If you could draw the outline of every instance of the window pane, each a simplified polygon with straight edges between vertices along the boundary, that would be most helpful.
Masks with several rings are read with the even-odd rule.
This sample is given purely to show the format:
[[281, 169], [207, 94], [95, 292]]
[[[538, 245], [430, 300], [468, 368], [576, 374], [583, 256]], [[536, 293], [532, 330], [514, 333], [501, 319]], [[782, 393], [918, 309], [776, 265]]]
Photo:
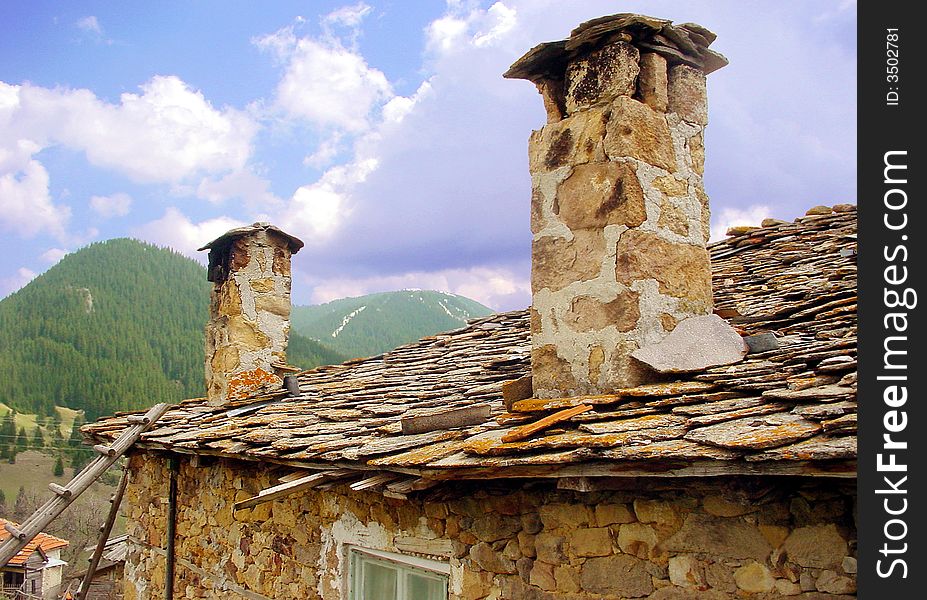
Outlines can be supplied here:
[[363, 600], [397, 600], [397, 593], [398, 576], [397, 570], [383, 566], [372, 561], [363, 561]]
[[447, 598], [445, 581], [442, 579], [422, 576], [415, 573], [409, 572], [406, 581], [407, 587], [405, 600], [444, 600]]

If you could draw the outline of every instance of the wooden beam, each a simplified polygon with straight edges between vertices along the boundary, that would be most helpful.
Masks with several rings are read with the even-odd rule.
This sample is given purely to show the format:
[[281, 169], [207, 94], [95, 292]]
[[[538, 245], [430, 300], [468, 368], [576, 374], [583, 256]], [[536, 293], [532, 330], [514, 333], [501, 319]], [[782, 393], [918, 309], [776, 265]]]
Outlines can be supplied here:
[[233, 504], [233, 512], [253, 507], [263, 503], [273, 501], [290, 495], [294, 493], [315, 487], [327, 481], [343, 478], [355, 473], [355, 471], [344, 469], [337, 469], [316, 473], [262, 490], [258, 495]]
[[314, 473], [313, 471], [302, 470], [300, 471], [295, 471], [284, 475], [278, 478], [278, 483], [288, 483], [296, 480], [305, 477]]
[[422, 474], [426, 481], [444, 481], [534, 478], [592, 477], [633, 477], [652, 478], [738, 476], [792, 476], [852, 479], [857, 477], [856, 460], [827, 461], [777, 461], [749, 462], [725, 460], [668, 460], [617, 461], [605, 461], [558, 465], [521, 465], [494, 467], [490, 466], [465, 467], [450, 469], [425, 469]]
[[399, 475], [395, 473], [390, 473], [380, 473], [360, 480], [352, 483], [348, 486], [354, 491], [360, 491], [380, 486], [396, 479]]
[[474, 406], [453, 409], [434, 414], [414, 416], [401, 419], [401, 430], [404, 435], [423, 433], [439, 430], [443, 430], [472, 425], [482, 424], [490, 417], [491, 411], [488, 403]]
[[4, 529], [14, 538], [20, 540], [25, 540], [26, 534], [14, 526], [9, 522], [4, 522]]
[[94, 450], [101, 455], [111, 457], [115, 455], [115, 449], [111, 446], [99, 444], [92, 446]]
[[574, 407], [565, 409], [544, 417], [531, 423], [515, 428], [502, 436], [501, 441], [505, 443], [519, 441], [527, 438], [539, 432], [556, 424], [570, 419], [574, 416], [583, 413], [592, 409], [592, 406], [584, 404]]
[[48, 488], [53, 492], [59, 496], [66, 497], [70, 497], [72, 494], [72, 490], [53, 482], [48, 484]]
[[115, 521], [118, 515], [119, 507], [127, 486], [128, 480], [128, 471], [124, 469], [116, 491], [110, 499], [111, 504], [107, 519], [100, 529], [101, 532], [96, 546], [94, 552], [91, 557], [89, 566], [78, 589], [77, 596], [78, 599], [85, 598], [89, 590], [94, 576], [97, 570]]

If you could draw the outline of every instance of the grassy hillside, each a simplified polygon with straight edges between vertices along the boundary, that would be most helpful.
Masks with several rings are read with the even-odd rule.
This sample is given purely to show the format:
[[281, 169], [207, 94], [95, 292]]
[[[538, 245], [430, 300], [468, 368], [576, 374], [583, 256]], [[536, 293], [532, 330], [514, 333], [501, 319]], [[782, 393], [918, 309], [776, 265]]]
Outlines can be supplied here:
[[434, 291], [404, 290], [336, 300], [322, 305], [294, 307], [291, 319], [293, 328], [301, 334], [314, 338], [348, 356], [357, 357], [374, 355], [425, 336], [460, 327], [469, 319], [491, 314], [492, 310], [473, 300], [457, 295]]

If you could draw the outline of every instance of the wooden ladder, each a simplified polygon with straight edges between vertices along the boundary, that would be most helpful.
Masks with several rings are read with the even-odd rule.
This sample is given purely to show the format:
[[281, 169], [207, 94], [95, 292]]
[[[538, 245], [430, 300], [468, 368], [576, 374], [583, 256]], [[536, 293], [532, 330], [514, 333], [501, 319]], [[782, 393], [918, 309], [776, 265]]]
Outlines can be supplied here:
[[65, 486], [50, 482], [49, 487], [55, 495], [16, 528], [8, 522], [4, 526], [11, 536], [0, 545], [0, 565], [5, 565], [97, 479], [136, 442], [139, 437], [168, 410], [170, 404], [162, 403], [154, 406], [144, 414], [129, 415], [127, 419], [130, 424], [110, 446], [98, 445], [93, 447], [99, 454]]

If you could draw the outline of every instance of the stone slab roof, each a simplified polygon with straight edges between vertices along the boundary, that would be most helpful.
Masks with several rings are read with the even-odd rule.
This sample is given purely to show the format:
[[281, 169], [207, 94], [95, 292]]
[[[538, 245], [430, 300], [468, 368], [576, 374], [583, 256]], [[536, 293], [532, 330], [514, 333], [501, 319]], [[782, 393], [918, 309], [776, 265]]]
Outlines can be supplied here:
[[[186, 400], [172, 409], [139, 441], [142, 448], [280, 463], [300, 467], [393, 471], [430, 479], [612, 475], [810, 474], [854, 477], [856, 465], [856, 206], [816, 207], [794, 222], [768, 220], [761, 228], [741, 228], [711, 247], [716, 312], [746, 336], [755, 349], [740, 362], [602, 396], [544, 400], [527, 398], [505, 405], [502, 384], [530, 374], [529, 311], [507, 312], [472, 321], [464, 328], [425, 338], [381, 355], [299, 373], [299, 395], [269, 394], [222, 407], [209, 407], [203, 399]], [[124, 414], [83, 426], [84, 434], [97, 443], [114, 438], [127, 424]], [[452, 414], [469, 417], [456, 425], [441, 422]]]
[[[6, 565], [20, 567], [25, 565], [30, 557], [39, 549], [46, 553], [56, 549], [67, 547], [69, 543], [68, 541], [45, 533], [39, 533], [22, 548]], [[14, 527], [18, 527], [20, 524], [0, 517], [0, 545], [11, 536], [4, 526], [8, 523]]]
[[630, 42], [644, 51], [654, 52], [664, 57], [670, 65], [681, 63], [700, 69], [707, 74], [727, 65], [728, 61], [723, 55], [707, 48], [716, 38], [715, 34], [701, 26], [691, 23], [675, 25], [671, 21], [630, 13], [622, 13], [601, 17], [585, 22], [573, 29], [568, 39], [540, 44], [530, 50], [509, 68], [503, 77], [525, 79], [535, 82], [545, 79], [562, 80], [566, 66], [574, 56], [616, 41]]

